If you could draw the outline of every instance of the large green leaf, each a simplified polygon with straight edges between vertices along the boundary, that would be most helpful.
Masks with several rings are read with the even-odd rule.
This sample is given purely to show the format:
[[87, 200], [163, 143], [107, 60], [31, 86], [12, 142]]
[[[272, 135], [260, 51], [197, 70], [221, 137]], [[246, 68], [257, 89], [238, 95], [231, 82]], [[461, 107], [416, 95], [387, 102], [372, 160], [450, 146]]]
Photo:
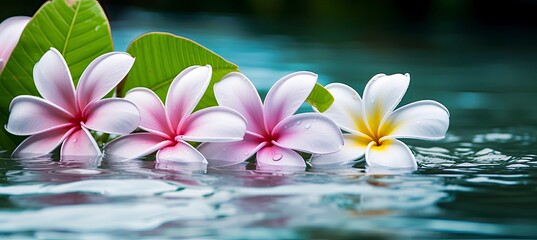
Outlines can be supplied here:
[[[0, 126], [4, 126], [7, 122], [8, 108], [11, 101], [16, 95], [38, 95], [32, 76], [33, 67], [46, 51], [53, 47], [59, 50], [66, 60], [73, 78], [76, 83], [84, 70], [91, 61], [100, 55], [113, 50], [112, 40], [108, 21], [99, 3], [95, 0], [53, 0], [45, 3], [36, 13], [23, 32], [18, 44], [15, 48], [0, 78]], [[1, 127], [0, 132], [0, 145], [3, 149], [12, 150], [21, 139], [11, 136]]]
[[117, 90], [119, 96], [123, 96], [130, 89], [137, 87], [146, 87], [152, 90], [164, 101], [169, 87], [174, 78], [183, 70], [193, 65], [211, 65], [213, 72], [210, 84], [205, 94], [198, 105], [197, 109], [218, 105], [214, 96], [213, 85], [222, 79], [222, 77], [231, 72], [238, 71], [238, 67], [220, 56], [199, 44], [191, 40], [168, 33], [160, 33], [156, 32], [145, 34], [134, 40], [130, 45], [127, 50], [136, 60], [125, 82]]
[[[220, 81], [223, 76], [234, 71], [238, 71], [238, 67], [234, 64], [224, 59], [215, 53], [197, 43], [185, 38], [166, 33], [149, 33], [141, 36], [133, 41], [127, 50], [130, 54], [136, 58], [135, 63], [127, 79], [122, 86], [118, 87], [118, 96], [123, 96], [128, 90], [139, 86], [148, 88], [152, 90], [164, 101], [169, 87], [172, 81], [179, 72], [192, 65], [211, 65], [213, 69], [213, 74], [209, 87], [197, 107], [199, 109], [211, 106], [217, 105], [214, 95], [213, 86], [216, 82]], [[321, 85], [317, 84], [307, 100], [312, 105], [322, 112], [326, 110], [332, 103], [334, 99], [330, 93]]]

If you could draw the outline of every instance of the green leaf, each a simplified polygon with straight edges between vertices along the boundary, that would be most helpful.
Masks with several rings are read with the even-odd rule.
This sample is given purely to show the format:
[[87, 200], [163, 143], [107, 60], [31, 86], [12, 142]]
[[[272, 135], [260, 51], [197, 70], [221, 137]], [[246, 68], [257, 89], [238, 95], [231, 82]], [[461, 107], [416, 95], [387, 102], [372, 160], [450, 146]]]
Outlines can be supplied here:
[[157, 33], [155, 32], [142, 35], [133, 41], [130, 45], [127, 50], [136, 60], [124, 84], [117, 87], [117, 96], [124, 96], [127, 91], [135, 87], [146, 87], [154, 91], [164, 102], [169, 87], [174, 78], [183, 70], [193, 65], [211, 65], [213, 71], [209, 87], [196, 108], [196, 110], [217, 105], [214, 95], [213, 85], [220, 80], [228, 73], [238, 71], [238, 67], [220, 56], [199, 44], [191, 40], [168, 33]]
[[329, 91], [320, 84], [317, 83], [312, 91], [308, 97], [306, 101], [318, 110], [318, 111], [323, 112], [327, 110], [332, 104], [334, 102], [334, 98]]
[[[53, 0], [45, 3], [36, 13], [23, 32], [18, 44], [15, 48], [0, 78], [0, 126], [6, 125], [9, 112], [9, 104], [14, 97], [20, 95], [32, 95], [39, 96], [33, 80], [33, 67], [46, 51], [53, 47], [59, 50], [65, 58], [76, 85], [82, 73], [92, 60], [107, 52], [113, 51], [113, 45], [108, 21], [99, 3], [95, 0]], [[2, 127], [0, 131], [0, 145], [3, 149], [12, 150], [20, 141], [20, 137], [11, 136]]]

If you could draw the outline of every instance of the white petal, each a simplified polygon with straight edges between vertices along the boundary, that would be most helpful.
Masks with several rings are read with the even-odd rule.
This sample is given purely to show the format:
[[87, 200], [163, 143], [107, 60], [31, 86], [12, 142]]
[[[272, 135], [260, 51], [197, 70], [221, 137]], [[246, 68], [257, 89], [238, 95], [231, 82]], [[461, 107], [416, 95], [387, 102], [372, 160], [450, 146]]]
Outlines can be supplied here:
[[288, 117], [281, 121], [273, 130], [273, 136], [277, 136], [275, 140], [276, 144], [285, 148], [293, 149], [304, 152], [322, 154], [333, 153], [338, 151], [343, 145], [343, 140], [341, 132], [336, 123], [327, 117], [317, 113], [303, 113]]
[[400, 168], [417, 168], [417, 164], [414, 155], [406, 145], [398, 140], [394, 139], [389, 139], [382, 141], [380, 146], [378, 146], [373, 142], [370, 143], [366, 151], [366, 155], [365, 156], [367, 164], [372, 167]]
[[375, 134], [377, 133], [378, 129], [382, 122], [395, 108], [399, 104], [407, 89], [410, 81], [410, 77], [407, 73], [406, 75], [398, 74], [390, 75], [378, 74], [369, 81], [365, 88], [363, 98], [365, 117], [365, 121], [371, 132]]
[[[259, 94], [250, 80], [241, 73], [233, 72], [224, 77], [222, 80], [214, 85], [214, 91], [217, 101], [220, 106], [228, 107], [240, 113], [246, 120], [248, 124], [247, 130], [255, 133], [262, 134], [266, 133], [264, 125], [263, 106]], [[240, 93], [237, 92], [239, 89]]]
[[95, 156], [100, 156], [101, 152], [99, 147], [90, 132], [86, 128], [82, 127], [71, 134], [66, 138], [61, 148], [61, 158], [67, 157], [67, 158], [71, 157], [84, 156], [90, 157]]
[[156, 157], [158, 162], [162, 163], [163, 162], [191, 162], [208, 163], [204, 156], [197, 150], [187, 143], [182, 141], [178, 141], [176, 145], [168, 146], [160, 149], [157, 153]]
[[39, 61], [34, 65], [33, 73], [35, 84], [37, 89], [43, 98], [59, 106], [74, 115], [77, 113], [76, 107], [75, 92], [73, 82], [66, 62], [60, 52], [59, 52], [54, 48], [52, 48], [45, 53]]
[[71, 121], [73, 117], [59, 107], [44, 100], [43, 99], [31, 96], [18, 96], [13, 99], [10, 105], [10, 110], [9, 119], [6, 128], [7, 131], [15, 135], [31, 135], [41, 133], [52, 129], [64, 127], [72, 124]]
[[175, 129], [171, 127], [171, 125], [168, 120], [164, 106], [158, 96], [152, 91], [146, 88], [133, 88], [126, 94], [125, 99], [133, 102], [138, 108], [140, 112], [141, 119], [140, 128], [144, 129], [144, 130], [156, 133], [161, 133], [160, 135], [166, 136], [170, 136], [175, 135]]
[[236, 164], [244, 161], [251, 157], [255, 153], [267, 143], [263, 143], [263, 139], [248, 133], [246, 133], [243, 140], [238, 142], [205, 143], [201, 144], [197, 149], [202, 153], [212, 166], [224, 166]]
[[211, 107], [200, 110], [189, 116], [184, 122], [180, 138], [185, 141], [206, 142], [224, 142], [241, 141], [246, 131], [246, 122], [242, 116], [233, 110], [225, 107], [218, 106], [216, 107]]
[[283, 77], [277, 81], [267, 94], [264, 104], [264, 110], [265, 124], [267, 131], [271, 131], [281, 120], [294, 114], [305, 101], [315, 86], [317, 79], [317, 75], [310, 72], [296, 72]]
[[337, 123], [342, 130], [356, 134], [367, 135], [369, 131], [364, 121], [363, 110], [363, 103], [359, 94], [353, 89], [345, 84], [337, 83], [326, 85], [326, 89], [334, 96], [334, 101], [330, 108], [321, 114], [326, 115]]
[[65, 139], [69, 135], [76, 130], [76, 128], [66, 127], [55, 129], [31, 136], [27, 138], [13, 151], [12, 156], [15, 157], [35, 157], [42, 156], [48, 154], [58, 147]]
[[343, 164], [359, 159], [363, 157], [368, 146], [371, 141], [369, 138], [365, 138], [358, 135], [348, 134], [344, 134], [344, 145], [338, 152], [330, 154], [317, 154], [313, 155], [311, 159], [311, 163], [313, 166], [320, 165], [328, 165]]
[[212, 74], [212, 69], [210, 65], [205, 66], [192, 66], [187, 68], [177, 75], [171, 84], [167, 94], [166, 103], [166, 108], [170, 123], [174, 129], [180, 129], [180, 123], [186, 119], [186, 116], [190, 115], [200, 100], [209, 85]]
[[[0, 25], [0, 59], [4, 59], [6, 63], [12, 52], [16, 46], [18, 42], [23, 31], [28, 23], [31, 19], [30, 17], [22, 16], [14, 16], [16, 17], [11, 17], [3, 21]], [[0, 72], [3, 70], [0, 68]]]
[[77, 86], [76, 93], [79, 109], [83, 109], [91, 102], [101, 99], [120, 83], [120, 82], [128, 73], [134, 63], [135, 59], [126, 53], [120, 52], [112, 52], [101, 55], [90, 63], [81, 76]]
[[305, 162], [303, 158], [299, 154], [294, 151], [290, 149], [286, 149], [275, 145], [269, 146], [264, 147], [258, 151], [257, 156], [257, 167], [265, 168], [273, 166], [284, 167], [306, 167]]
[[140, 114], [137, 107], [131, 102], [125, 99], [112, 98], [95, 101], [86, 107], [85, 111], [86, 120], [84, 123], [87, 127], [93, 130], [113, 134], [121, 135], [130, 133], [138, 127], [140, 122]]
[[383, 124], [381, 130], [381, 134], [390, 138], [402, 138], [425, 139], [431, 139], [431, 140], [444, 138], [449, 125], [449, 111], [441, 104], [435, 101], [427, 100], [416, 102], [403, 106], [392, 113]]
[[142, 133], [136, 133], [121, 137], [118, 138], [110, 142], [105, 146], [104, 151], [107, 156], [118, 157], [128, 159], [133, 159], [145, 156], [156, 151], [161, 148], [173, 144], [173, 142], [166, 139], [160, 136], [150, 133], [144, 132]]

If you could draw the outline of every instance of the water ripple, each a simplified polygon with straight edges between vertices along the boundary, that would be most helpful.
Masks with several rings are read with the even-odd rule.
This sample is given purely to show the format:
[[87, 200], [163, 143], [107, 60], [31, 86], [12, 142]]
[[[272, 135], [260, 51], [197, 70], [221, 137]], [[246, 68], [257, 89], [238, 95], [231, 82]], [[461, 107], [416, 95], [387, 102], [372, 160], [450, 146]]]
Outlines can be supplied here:
[[97, 204], [73, 205], [52, 207], [36, 210], [31, 210], [12, 212], [0, 212], [0, 232], [35, 231], [48, 230], [86, 232], [101, 231], [141, 231], [154, 229], [166, 222], [183, 219], [194, 220], [202, 220], [215, 219], [217, 215], [212, 207], [202, 202], [193, 201], [186, 204], [176, 205], [168, 203], [134, 203], [126, 204], [122, 203], [110, 204]]
[[49, 239], [66, 238], [112, 239], [123, 238], [203, 238], [234, 239], [255, 238], [259, 239], [336, 238], [406, 238], [537, 237], [533, 230], [537, 223], [537, 212], [534, 207], [537, 197], [534, 190], [537, 186], [537, 139], [537, 129], [497, 129], [492, 132], [478, 132], [450, 133], [447, 139], [439, 142], [408, 142], [421, 167], [416, 171], [382, 171], [366, 167], [363, 161], [341, 167], [309, 169], [305, 171], [281, 171], [255, 170], [255, 166], [244, 164], [222, 168], [210, 168], [173, 165], [158, 165], [151, 161], [119, 161], [105, 159], [97, 165], [80, 162], [60, 162], [52, 158], [7, 160], [0, 162], [3, 178], [0, 178], [0, 236]]

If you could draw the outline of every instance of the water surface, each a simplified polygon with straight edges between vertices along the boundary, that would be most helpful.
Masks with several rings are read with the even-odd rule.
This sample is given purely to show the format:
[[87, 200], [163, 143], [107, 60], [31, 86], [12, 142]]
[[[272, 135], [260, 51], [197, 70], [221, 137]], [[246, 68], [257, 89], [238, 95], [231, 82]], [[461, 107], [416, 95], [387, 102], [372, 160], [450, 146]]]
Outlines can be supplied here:
[[327, 238], [344, 239], [357, 237], [400, 238], [473, 238], [536, 238], [537, 211], [534, 206], [537, 201], [537, 151], [527, 149], [537, 149], [537, 128], [497, 129], [492, 133], [480, 131], [450, 133], [446, 140], [432, 144], [412, 143], [412, 150], [416, 153], [420, 168], [417, 172], [387, 175], [382, 171], [367, 169], [362, 162], [352, 167], [325, 169], [309, 169], [304, 172], [260, 172], [251, 166], [241, 165], [228, 168], [208, 168], [207, 172], [176, 165], [156, 166], [151, 160], [119, 161], [105, 159], [98, 161], [52, 161], [48, 158], [34, 159], [0, 160], [0, 236], [39, 238], [97, 238], [112, 239], [120, 237], [141, 238], [215, 238], [222, 239]]

